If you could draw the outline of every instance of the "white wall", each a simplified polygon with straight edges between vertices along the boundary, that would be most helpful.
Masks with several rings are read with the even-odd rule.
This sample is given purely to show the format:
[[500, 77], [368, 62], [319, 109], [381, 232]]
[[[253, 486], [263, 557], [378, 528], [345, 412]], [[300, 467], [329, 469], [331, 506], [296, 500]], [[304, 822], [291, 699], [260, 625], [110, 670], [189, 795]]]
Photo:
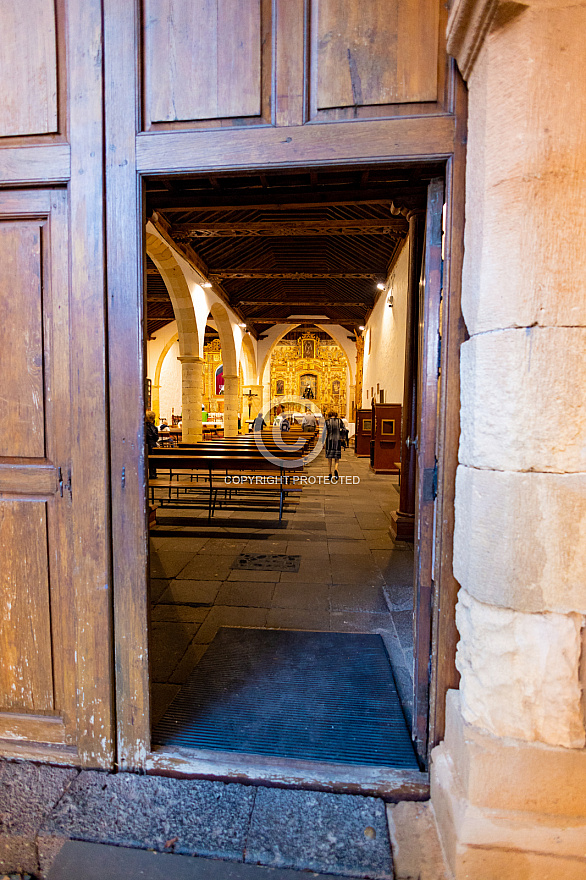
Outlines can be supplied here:
[[181, 364], [178, 360], [179, 352], [179, 345], [176, 341], [168, 351], [161, 368], [159, 397], [160, 403], [160, 414], [171, 424], [172, 407], [176, 415], [181, 413], [182, 403], [182, 369]]
[[[386, 304], [387, 295], [383, 292], [376, 303], [363, 333], [365, 340], [362, 401], [362, 409], [371, 406], [370, 388], [374, 388], [375, 399], [377, 383], [385, 393], [385, 403], [403, 404], [403, 394], [407, 298], [409, 251], [408, 242], [406, 241], [389, 279], [388, 290], [393, 293], [394, 303], [392, 308]], [[370, 354], [368, 353], [369, 345], [370, 334]]]

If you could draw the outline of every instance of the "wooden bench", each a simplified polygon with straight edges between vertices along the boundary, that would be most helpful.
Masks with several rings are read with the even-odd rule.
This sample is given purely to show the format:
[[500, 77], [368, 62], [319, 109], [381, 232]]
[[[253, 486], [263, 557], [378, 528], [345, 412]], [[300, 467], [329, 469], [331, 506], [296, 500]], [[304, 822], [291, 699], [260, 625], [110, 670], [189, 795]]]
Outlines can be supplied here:
[[[279, 502], [279, 521], [281, 521], [284, 503], [290, 494], [300, 493], [301, 489], [292, 478], [292, 471], [302, 470], [301, 466], [291, 469], [282, 468], [260, 455], [233, 455], [229, 453], [217, 455], [161, 450], [149, 455], [149, 463], [159, 469], [169, 471], [169, 479], [159, 478], [149, 479], [149, 487], [153, 504], [155, 499], [155, 489], [168, 489], [168, 498], [157, 498], [161, 506], [177, 506], [192, 503], [189, 497], [207, 495], [209, 519], [214, 515], [219, 491], [223, 490], [226, 497], [231, 497], [234, 492], [238, 494], [247, 493], [277, 494]], [[195, 483], [191, 480], [172, 478], [173, 472], [182, 472], [189, 475], [198, 474], [198, 479]], [[199, 482], [200, 475], [203, 482]]]

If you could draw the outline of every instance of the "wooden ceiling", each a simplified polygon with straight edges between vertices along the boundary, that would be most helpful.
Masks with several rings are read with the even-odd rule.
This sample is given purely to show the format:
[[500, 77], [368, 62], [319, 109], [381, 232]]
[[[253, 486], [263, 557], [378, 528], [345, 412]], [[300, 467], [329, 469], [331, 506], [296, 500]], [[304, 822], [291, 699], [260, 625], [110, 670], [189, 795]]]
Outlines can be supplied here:
[[[276, 323], [309, 323], [314, 315], [319, 323], [339, 323], [352, 333], [365, 321], [379, 294], [376, 283], [385, 281], [409, 228], [404, 215], [411, 209], [425, 206], [427, 182], [442, 171], [439, 167], [397, 166], [390, 168], [351, 168], [298, 171], [276, 171], [151, 180], [147, 181], [147, 216], [164, 228], [180, 250], [213, 285], [220, 297], [233, 308], [256, 338]], [[149, 336], [173, 319], [173, 310], [161, 278], [151, 260], [147, 258], [147, 327]]]

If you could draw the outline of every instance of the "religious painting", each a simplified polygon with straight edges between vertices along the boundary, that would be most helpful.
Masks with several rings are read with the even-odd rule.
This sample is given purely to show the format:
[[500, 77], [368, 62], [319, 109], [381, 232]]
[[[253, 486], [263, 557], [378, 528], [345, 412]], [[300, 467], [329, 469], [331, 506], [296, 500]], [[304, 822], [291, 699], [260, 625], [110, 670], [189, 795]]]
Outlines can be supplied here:
[[300, 390], [301, 396], [305, 399], [312, 400], [316, 398], [317, 392], [317, 376], [314, 374], [305, 374], [300, 377]]
[[276, 394], [279, 395], [283, 395], [284, 393], [284, 379], [280, 379], [276, 381]]
[[304, 358], [311, 359], [315, 358], [315, 339], [302, 339], [302, 357]]
[[335, 395], [339, 395], [340, 391], [340, 384], [339, 380], [334, 380], [332, 384], [332, 394]]
[[224, 393], [224, 387], [223, 366], [221, 363], [215, 372], [215, 394], [220, 395]]

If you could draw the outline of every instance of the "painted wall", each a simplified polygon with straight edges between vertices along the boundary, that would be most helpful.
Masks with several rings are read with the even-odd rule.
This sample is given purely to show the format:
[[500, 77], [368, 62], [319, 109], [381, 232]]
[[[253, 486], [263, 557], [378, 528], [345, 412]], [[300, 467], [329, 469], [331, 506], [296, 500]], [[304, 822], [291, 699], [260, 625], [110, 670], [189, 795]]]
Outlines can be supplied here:
[[179, 344], [177, 342], [172, 345], [164, 359], [161, 369], [160, 378], [159, 401], [160, 399], [160, 414], [171, 423], [172, 408], [176, 414], [180, 414], [182, 410], [182, 369], [181, 364], [178, 360], [179, 352]]
[[362, 405], [365, 409], [371, 405], [371, 389], [374, 388], [375, 398], [377, 383], [385, 393], [385, 402], [402, 404], [403, 394], [408, 273], [409, 253], [408, 242], [405, 243], [388, 281], [387, 289], [393, 296], [393, 308], [387, 305], [387, 294], [382, 292], [370, 316], [363, 335], [365, 339]]

